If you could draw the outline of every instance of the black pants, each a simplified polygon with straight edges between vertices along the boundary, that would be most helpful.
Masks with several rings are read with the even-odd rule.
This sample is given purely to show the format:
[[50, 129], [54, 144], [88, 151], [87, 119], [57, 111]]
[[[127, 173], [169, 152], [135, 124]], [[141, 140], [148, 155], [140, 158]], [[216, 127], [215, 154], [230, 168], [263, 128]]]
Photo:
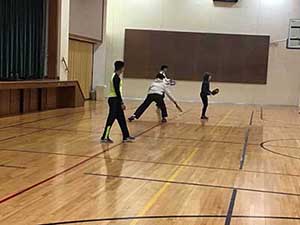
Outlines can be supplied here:
[[[163, 95], [163, 100], [165, 97], [165, 92]], [[160, 108], [158, 104], [155, 105], [159, 108]]]
[[208, 105], [208, 96], [204, 94], [202, 94], [200, 95], [203, 103], [202, 113], [202, 117], [207, 115], [206, 114], [206, 113]]
[[117, 119], [117, 120], [122, 131], [123, 137], [124, 140], [130, 136], [129, 133], [127, 126], [126, 120], [123, 109], [122, 108], [121, 103], [119, 99], [115, 97], [111, 97], [108, 99], [109, 109], [109, 113], [104, 131], [102, 138], [102, 139], [109, 138], [110, 132], [110, 131], [115, 120]]
[[155, 102], [157, 106], [161, 111], [162, 115], [162, 118], [164, 118], [168, 116], [166, 106], [164, 101], [164, 97], [163, 95], [155, 94], [148, 94], [146, 98], [142, 104], [139, 107], [134, 114], [138, 120], [140, 117], [151, 104], [153, 102]]

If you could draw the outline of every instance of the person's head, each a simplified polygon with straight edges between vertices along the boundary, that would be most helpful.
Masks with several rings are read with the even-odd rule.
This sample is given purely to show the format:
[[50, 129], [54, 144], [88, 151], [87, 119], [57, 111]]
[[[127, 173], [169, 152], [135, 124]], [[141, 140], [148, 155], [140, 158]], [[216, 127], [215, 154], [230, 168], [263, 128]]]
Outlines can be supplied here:
[[158, 75], [157, 73], [156, 79], [164, 80], [164, 75], [160, 73]]
[[115, 72], [120, 75], [121, 74], [124, 72], [125, 63], [122, 61], [116, 61], [114, 64]]
[[209, 72], [205, 72], [203, 76], [203, 81], [210, 81], [212, 77], [210, 73]]
[[166, 65], [162, 65], [161, 67], [161, 71], [167, 72], [168, 68], [168, 66]]

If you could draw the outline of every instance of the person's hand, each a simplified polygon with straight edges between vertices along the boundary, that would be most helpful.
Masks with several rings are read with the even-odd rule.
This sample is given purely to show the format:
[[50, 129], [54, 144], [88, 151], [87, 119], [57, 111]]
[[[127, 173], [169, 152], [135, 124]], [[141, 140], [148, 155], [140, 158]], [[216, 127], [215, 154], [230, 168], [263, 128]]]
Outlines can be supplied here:
[[123, 102], [121, 106], [123, 108], [121, 109], [125, 111], [126, 110], [126, 106]]

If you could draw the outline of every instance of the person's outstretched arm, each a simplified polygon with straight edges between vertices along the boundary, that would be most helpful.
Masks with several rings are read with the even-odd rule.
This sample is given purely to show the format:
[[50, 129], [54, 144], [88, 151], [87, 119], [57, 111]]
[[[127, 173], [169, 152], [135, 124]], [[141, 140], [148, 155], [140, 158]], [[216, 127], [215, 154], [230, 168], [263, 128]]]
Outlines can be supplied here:
[[176, 104], [176, 102], [175, 98], [172, 94], [167, 85], [166, 84], [164, 89], [165, 93], [171, 101], [175, 104]]

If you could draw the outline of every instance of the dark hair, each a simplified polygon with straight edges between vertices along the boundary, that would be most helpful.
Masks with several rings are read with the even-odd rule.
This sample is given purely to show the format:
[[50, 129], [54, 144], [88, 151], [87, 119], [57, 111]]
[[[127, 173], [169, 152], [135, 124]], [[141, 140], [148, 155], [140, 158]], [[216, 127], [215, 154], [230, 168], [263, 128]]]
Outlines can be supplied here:
[[164, 80], [163, 79], [165, 78], [163, 74], [159, 73], [156, 75], [157, 80], [158, 79]]
[[209, 77], [212, 75], [208, 72], [205, 72], [203, 76], [203, 81], [209, 81]]
[[126, 64], [122, 61], [117, 61], [114, 63], [115, 71], [118, 71], [122, 69], [125, 65]]
[[168, 66], [166, 65], [162, 65], [161, 68], [161, 70], [168, 69]]

